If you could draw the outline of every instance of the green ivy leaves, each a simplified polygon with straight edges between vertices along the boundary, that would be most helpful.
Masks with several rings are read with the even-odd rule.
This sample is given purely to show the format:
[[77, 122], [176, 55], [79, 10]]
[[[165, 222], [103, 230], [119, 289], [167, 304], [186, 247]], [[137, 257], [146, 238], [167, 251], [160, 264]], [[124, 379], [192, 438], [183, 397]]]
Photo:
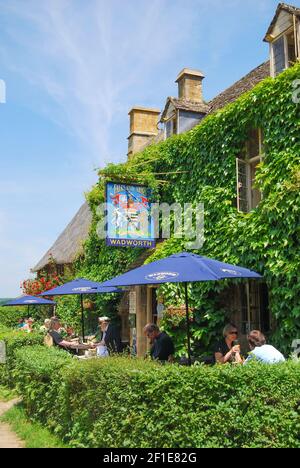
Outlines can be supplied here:
[[[116, 165], [110, 164], [100, 172], [99, 182], [86, 197], [93, 209], [104, 199], [104, 180], [118, 180], [147, 184], [153, 188], [157, 200], [170, 203], [202, 202], [205, 206], [205, 243], [200, 253], [232, 263], [237, 263], [255, 269], [264, 275], [269, 288], [272, 314], [277, 318], [276, 341], [280, 341], [281, 350], [284, 342], [289, 348], [292, 338], [300, 338], [300, 314], [296, 311], [299, 300], [299, 278], [300, 172], [300, 106], [292, 102], [293, 81], [300, 75], [300, 64], [297, 64], [274, 79], [268, 78], [230, 105], [203, 120], [200, 124], [188, 133], [176, 136], [162, 143], [150, 146], [125, 163]], [[263, 193], [263, 199], [258, 208], [246, 215], [237, 212], [235, 207], [236, 193], [236, 172], [235, 160], [251, 128], [261, 128], [264, 134], [265, 158], [257, 172], [256, 184]], [[111, 278], [127, 270], [141, 252], [123, 249], [119, 250], [106, 247], [95, 235], [96, 216], [95, 215], [90, 237], [85, 247], [85, 257], [78, 265], [78, 271], [92, 279], [103, 280]], [[209, 285], [208, 290], [195, 287], [191, 292], [196, 310], [214, 309], [215, 303], [212, 297], [216, 285]], [[184, 241], [171, 238], [158, 247], [148, 261], [162, 258], [184, 249]], [[214, 335], [216, 328], [221, 327], [224, 317], [220, 312], [217, 323], [211, 320], [206, 329], [206, 338]], [[172, 298], [172, 287], [164, 286], [164, 296]], [[208, 342], [202, 334], [194, 331], [204, 344]], [[287, 320], [292, 310], [296, 312], [291, 320]], [[287, 297], [285, 289], [290, 291]]]

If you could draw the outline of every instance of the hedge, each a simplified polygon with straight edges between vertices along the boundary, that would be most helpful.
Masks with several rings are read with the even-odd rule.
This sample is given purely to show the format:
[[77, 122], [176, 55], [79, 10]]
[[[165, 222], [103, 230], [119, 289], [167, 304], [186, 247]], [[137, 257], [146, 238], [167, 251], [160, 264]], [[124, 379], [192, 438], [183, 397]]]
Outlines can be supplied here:
[[29, 316], [33, 318], [37, 322], [43, 323], [45, 318], [49, 318], [53, 314], [51, 310], [52, 306], [45, 305], [43, 306], [41, 305], [37, 307], [33, 305], [34, 306], [29, 306], [29, 311], [27, 306], [11, 307], [0, 306], [0, 326], [3, 325], [10, 328], [16, 328], [20, 319], [23, 319]]
[[18, 325], [18, 321], [23, 318], [28, 316], [28, 312], [23, 307], [17, 308], [19, 307], [7, 307], [1, 306], [0, 309], [0, 327], [2, 326], [10, 328], [14, 328]]
[[16, 353], [17, 350], [26, 346], [41, 344], [43, 341], [43, 335], [36, 333], [27, 333], [20, 331], [12, 330], [0, 324], [0, 341], [4, 341], [6, 345], [6, 354], [7, 360], [6, 364], [0, 364], [0, 384], [5, 385], [12, 387], [14, 384], [12, 374], [15, 365]]
[[64, 410], [64, 396], [63, 391], [64, 385], [62, 372], [65, 366], [72, 362], [72, 356], [67, 352], [54, 347], [50, 349], [42, 346], [32, 346], [17, 351], [16, 356], [16, 366], [14, 372], [14, 379], [17, 391], [22, 396], [24, 405], [27, 411], [28, 415], [41, 422], [56, 432], [62, 432], [63, 427], [60, 426], [60, 422], [68, 420], [66, 416], [63, 416]]
[[300, 363], [291, 361], [280, 365], [268, 366], [255, 363], [248, 366], [221, 366], [209, 367], [201, 366], [189, 368], [172, 365], [161, 366], [151, 362], [120, 357], [83, 361], [76, 361], [63, 351], [34, 347], [28, 347], [18, 351], [15, 378], [29, 415], [47, 425], [75, 447], [136, 448], [143, 447], [147, 448], [262, 447], [278, 448], [283, 447], [300, 447]]

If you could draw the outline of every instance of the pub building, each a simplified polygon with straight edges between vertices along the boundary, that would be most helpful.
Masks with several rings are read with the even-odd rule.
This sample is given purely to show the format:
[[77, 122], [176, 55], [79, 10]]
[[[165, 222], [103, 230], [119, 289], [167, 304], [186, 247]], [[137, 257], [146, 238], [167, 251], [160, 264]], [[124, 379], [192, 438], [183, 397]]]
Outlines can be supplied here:
[[[163, 110], [136, 106], [129, 111], [130, 123], [130, 133], [128, 139], [128, 159], [148, 146], [165, 140], [170, 137], [190, 130], [208, 116], [236, 100], [266, 78], [275, 77], [300, 59], [300, 8], [280, 3], [263, 40], [269, 44], [269, 58], [245, 76], [207, 103], [203, 96], [203, 84], [205, 77], [202, 71], [186, 68], [180, 71], [176, 79], [178, 90], [178, 97], [168, 97]], [[231, 319], [236, 325], [245, 339], [247, 331], [247, 324], [251, 323], [251, 328], [259, 329], [266, 333], [272, 331], [276, 325], [269, 312], [268, 289], [264, 282], [250, 281], [244, 284], [232, 285], [220, 295], [220, 306], [226, 305], [227, 310], [232, 310]], [[157, 322], [163, 306], [157, 302], [156, 286], [128, 287], [122, 296], [119, 307], [119, 313], [122, 325], [122, 340], [134, 344], [138, 356], [144, 356], [149, 346], [143, 332], [144, 326], [150, 322]], [[65, 271], [72, 272], [74, 261], [80, 254], [84, 254], [83, 243], [88, 237], [92, 216], [88, 204], [84, 203], [74, 218], [41, 260], [32, 270], [39, 275], [52, 272], [63, 275]], [[236, 183], [237, 187], [236, 204], [239, 211], [247, 213], [256, 208], [260, 202], [262, 195], [253, 183], [258, 165], [264, 156], [263, 133], [258, 129], [251, 132], [245, 145], [243, 157], [237, 159]], [[131, 269], [142, 265], [154, 250], [146, 250], [136, 262], [131, 265]]]

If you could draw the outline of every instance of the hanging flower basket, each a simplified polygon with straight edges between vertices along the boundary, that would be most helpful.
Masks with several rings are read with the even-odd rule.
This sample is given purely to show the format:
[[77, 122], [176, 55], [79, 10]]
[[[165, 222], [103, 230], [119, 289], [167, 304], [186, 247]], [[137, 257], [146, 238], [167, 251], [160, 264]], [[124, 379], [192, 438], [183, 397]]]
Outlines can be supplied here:
[[[172, 316], [185, 318], [186, 316], [186, 306], [184, 305], [180, 306], [170, 306], [167, 308], [167, 312], [169, 316]], [[194, 309], [189, 307], [189, 314], [191, 320], [193, 317]]]
[[63, 284], [63, 282], [61, 278], [55, 275], [51, 275], [47, 277], [43, 276], [35, 279], [30, 279], [26, 280], [21, 283], [21, 287], [24, 294], [28, 295], [37, 296], [44, 292], [48, 291], [54, 288]]

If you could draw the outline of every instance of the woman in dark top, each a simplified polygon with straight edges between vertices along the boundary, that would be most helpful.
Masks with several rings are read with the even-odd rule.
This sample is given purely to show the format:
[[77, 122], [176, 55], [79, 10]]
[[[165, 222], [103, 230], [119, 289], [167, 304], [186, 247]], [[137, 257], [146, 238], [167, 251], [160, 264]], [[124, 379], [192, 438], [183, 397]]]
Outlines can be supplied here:
[[238, 331], [236, 326], [232, 324], [225, 325], [223, 332], [223, 340], [217, 343], [214, 349], [214, 354], [215, 362], [218, 363], [223, 364], [236, 361], [236, 356], [240, 354], [240, 346], [238, 345], [234, 346], [234, 341], [236, 341], [238, 337]]

